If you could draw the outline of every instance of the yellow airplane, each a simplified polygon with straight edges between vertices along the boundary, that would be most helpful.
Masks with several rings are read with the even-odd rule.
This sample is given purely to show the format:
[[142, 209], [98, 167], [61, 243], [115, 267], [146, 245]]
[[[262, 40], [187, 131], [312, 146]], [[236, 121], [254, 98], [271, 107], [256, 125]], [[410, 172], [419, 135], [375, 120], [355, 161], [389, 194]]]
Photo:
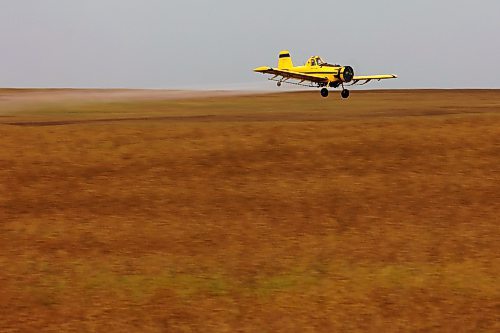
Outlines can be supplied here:
[[[284, 83], [289, 83], [304, 86], [321, 88], [321, 96], [327, 97], [329, 93], [327, 87], [335, 88], [342, 86], [342, 90], [341, 94], [342, 98], [348, 98], [350, 94], [349, 90], [344, 87], [344, 84], [357, 85], [355, 84], [363, 85], [368, 83], [373, 80], [393, 79], [397, 78], [397, 75], [379, 75], [355, 76], [353, 68], [349, 66], [334, 65], [326, 63], [318, 56], [313, 56], [302, 66], [294, 66], [289, 51], [285, 50], [279, 53], [278, 68], [274, 68], [265, 66], [256, 68], [253, 71], [264, 74], [270, 74], [275, 75], [267, 80], [277, 81], [278, 88]], [[288, 81], [290, 80], [295, 80], [300, 82]]]

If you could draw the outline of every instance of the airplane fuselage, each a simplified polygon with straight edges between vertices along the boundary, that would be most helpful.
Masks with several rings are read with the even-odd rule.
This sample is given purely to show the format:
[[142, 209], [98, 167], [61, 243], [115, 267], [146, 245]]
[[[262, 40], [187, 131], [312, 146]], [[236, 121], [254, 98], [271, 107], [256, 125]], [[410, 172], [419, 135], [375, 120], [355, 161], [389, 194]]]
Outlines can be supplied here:
[[351, 66], [327, 65], [318, 65], [314, 66], [308, 65], [303, 65], [290, 68], [287, 70], [310, 75], [320, 78], [328, 79], [330, 86], [337, 86], [344, 82], [347, 83], [351, 81], [354, 75], [354, 72]]

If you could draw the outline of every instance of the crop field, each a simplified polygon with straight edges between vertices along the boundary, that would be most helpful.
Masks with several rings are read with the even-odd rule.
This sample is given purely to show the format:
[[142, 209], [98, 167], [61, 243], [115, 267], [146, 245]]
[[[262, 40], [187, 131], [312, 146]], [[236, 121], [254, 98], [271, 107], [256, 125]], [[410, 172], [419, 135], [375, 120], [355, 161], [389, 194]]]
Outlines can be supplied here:
[[0, 332], [500, 332], [500, 90], [444, 90], [354, 91], [348, 101], [334, 94], [323, 100], [317, 91], [253, 95], [193, 93], [173, 94], [118, 91], [85, 91], [0, 89]]

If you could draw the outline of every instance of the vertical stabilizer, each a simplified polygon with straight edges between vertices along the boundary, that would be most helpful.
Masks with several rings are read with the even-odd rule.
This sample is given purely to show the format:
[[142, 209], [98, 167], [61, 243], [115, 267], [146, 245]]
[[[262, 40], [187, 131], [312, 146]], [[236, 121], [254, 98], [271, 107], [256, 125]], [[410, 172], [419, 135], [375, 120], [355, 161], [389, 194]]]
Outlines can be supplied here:
[[294, 67], [293, 64], [290, 54], [290, 52], [286, 50], [279, 52], [279, 56], [278, 67], [280, 69], [289, 69], [293, 67]]

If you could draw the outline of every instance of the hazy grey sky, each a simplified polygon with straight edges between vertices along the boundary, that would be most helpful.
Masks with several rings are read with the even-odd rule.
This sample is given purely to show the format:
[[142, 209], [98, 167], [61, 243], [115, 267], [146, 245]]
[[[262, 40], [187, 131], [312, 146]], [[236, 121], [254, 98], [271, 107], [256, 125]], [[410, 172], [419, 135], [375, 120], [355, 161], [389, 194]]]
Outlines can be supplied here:
[[272, 84], [250, 70], [262, 65], [276, 65], [278, 52], [282, 49], [290, 49], [295, 64], [304, 63], [308, 56], [318, 54], [328, 61], [353, 66], [357, 74], [397, 73], [401, 79], [372, 84], [372, 88], [439, 87], [500, 87], [500, 0], [421, 0], [417, 1], [387, 0], [328, 1], [264, 0], [181, 0], [0, 0], [0, 87], [55, 87], [206, 88], [269, 88]]

